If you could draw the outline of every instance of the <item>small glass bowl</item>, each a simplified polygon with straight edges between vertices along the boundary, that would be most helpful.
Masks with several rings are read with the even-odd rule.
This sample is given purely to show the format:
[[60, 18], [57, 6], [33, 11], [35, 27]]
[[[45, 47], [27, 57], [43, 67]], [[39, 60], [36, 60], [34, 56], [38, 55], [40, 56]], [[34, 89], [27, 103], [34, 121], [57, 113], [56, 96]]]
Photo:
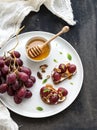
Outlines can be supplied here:
[[48, 40], [42, 37], [36, 36], [38, 37], [33, 37], [28, 40], [25, 46], [26, 52], [26, 54], [27, 58], [31, 60], [31, 61], [38, 62], [46, 60], [50, 55], [51, 50], [51, 46], [49, 42], [49, 44], [47, 44], [47, 47], [46, 45], [42, 53], [38, 56], [34, 58], [29, 55], [28, 50], [30, 48], [33, 46], [37, 45], [35, 44], [40, 45], [47, 41]]

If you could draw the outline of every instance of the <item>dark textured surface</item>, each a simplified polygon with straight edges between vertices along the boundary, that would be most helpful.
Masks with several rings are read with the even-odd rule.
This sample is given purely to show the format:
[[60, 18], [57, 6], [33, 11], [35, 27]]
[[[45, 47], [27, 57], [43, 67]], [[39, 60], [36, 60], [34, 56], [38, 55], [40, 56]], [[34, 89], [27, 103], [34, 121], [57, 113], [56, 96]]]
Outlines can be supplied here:
[[[76, 99], [71, 106], [70, 105], [67, 109], [60, 113], [51, 117], [40, 119], [33, 119], [20, 116], [12, 112], [11, 113], [12, 118], [19, 124], [17, 125], [21, 125], [23, 126], [19, 129], [22, 130], [97, 130], [97, 31], [96, 33], [97, 27], [97, 0], [72, 0], [72, 6], [74, 11], [74, 15], [77, 22], [77, 24], [73, 27], [71, 27], [71, 30], [67, 33], [62, 35], [62, 37], [72, 44], [71, 45], [76, 49], [76, 50], [80, 56], [83, 64], [84, 70], [84, 80], [82, 88], [80, 93]], [[43, 6], [42, 6], [39, 12], [35, 13], [31, 12], [24, 20], [22, 24], [23, 25], [25, 25], [25, 29], [21, 32], [33, 31], [37, 30], [42, 31], [46, 31], [54, 33], [59, 32], [60, 28], [67, 24], [62, 20], [55, 16], [50, 12]]]

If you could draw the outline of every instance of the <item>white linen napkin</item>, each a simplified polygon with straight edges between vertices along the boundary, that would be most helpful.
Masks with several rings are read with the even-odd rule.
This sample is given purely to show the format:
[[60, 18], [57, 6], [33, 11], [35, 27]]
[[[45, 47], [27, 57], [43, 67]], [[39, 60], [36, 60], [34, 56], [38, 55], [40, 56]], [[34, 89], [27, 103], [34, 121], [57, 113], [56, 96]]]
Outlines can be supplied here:
[[[38, 12], [40, 8], [40, 7], [43, 3], [48, 9], [49, 10], [55, 15], [61, 18], [69, 24], [71, 25], [75, 25], [77, 23], [74, 20], [73, 13], [70, 0], [0, 0], [0, 49], [11, 37], [15, 36], [15, 35], [17, 31], [20, 27], [22, 22], [25, 17], [26, 16], [32, 11]], [[10, 114], [6, 107], [0, 102], [0, 130], [17, 130], [18, 128], [17, 124], [11, 119]]]
[[7, 108], [0, 102], [0, 130], [18, 130], [18, 125], [11, 119], [10, 114]]
[[76, 24], [76, 22], [72, 19], [74, 19], [73, 14], [73, 13], [70, 0], [3, 0], [3, 3], [2, 0], [0, 0], [0, 46], [1, 48], [3, 44], [13, 36], [14, 36], [18, 29], [19, 29], [22, 22], [25, 17], [26, 16], [30, 13], [29, 12], [33, 11], [38, 12], [40, 8], [40, 7], [43, 3], [52, 13], [61, 18], [69, 24], [72, 25]]

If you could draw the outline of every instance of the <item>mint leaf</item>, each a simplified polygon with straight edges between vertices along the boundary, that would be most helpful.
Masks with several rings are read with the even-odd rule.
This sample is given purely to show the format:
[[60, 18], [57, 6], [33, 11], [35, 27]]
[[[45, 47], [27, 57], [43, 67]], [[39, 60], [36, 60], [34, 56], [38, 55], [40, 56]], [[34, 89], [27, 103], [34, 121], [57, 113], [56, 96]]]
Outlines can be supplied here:
[[62, 54], [64, 53], [60, 52], [58, 53]]
[[42, 84], [46, 83], [48, 79], [44, 79], [42, 83]]
[[43, 90], [43, 92], [47, 92], [51, 91], [47, 88]]
[[68, 60], [72, 60], [72, 57], [68, 52], [67, 55]]
[[57, 63], [58, 62], [55, 58], [53, 61]]
[[38, 109], [36, 110], [43, 111], [43, 108], [39, 106], [35, 108]]

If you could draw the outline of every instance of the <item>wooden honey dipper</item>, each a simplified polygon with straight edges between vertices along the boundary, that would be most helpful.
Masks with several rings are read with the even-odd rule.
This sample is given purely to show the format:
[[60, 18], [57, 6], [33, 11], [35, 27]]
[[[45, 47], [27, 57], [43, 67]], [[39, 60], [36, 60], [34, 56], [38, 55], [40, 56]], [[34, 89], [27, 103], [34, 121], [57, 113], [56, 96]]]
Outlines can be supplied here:
[[28, 49], [28, 54], [29, 52], [30, 56], [34, 58], [35, 57], [39, 56], [43, 51], [44, 47], [48, 44], [50, 44], [50, 42], [60, 35], [69, 31], [70, 27], [69, 29], [69, 26], [65, 26], [60, 30], [62, 31], [60, 31], [52, 37], [52, 38], [45, 42], [41, 45], [37, 45], [32, 47]]

